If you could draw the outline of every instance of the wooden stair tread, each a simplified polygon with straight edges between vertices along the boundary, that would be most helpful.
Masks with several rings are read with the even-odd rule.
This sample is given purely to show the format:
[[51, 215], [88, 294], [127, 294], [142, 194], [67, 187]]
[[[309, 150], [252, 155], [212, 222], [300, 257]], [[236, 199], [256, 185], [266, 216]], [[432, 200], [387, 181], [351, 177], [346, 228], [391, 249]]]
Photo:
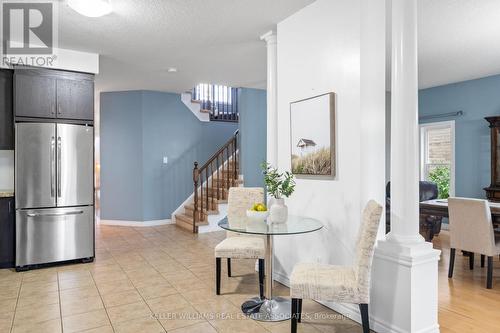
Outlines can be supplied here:
[[[219, 212], [218, 210], [208, 210], [208, 212], [205, 208], [203, 211], [204, 214], [212, 215], [216, 215], [220, 213]], [[190, 204], [188, 204], [183, 207], [187, 210], [194, 211], [194, 203]]]
[[[191, 225], [192, 228], [193, 221], [192, 217], [188, 216], [184, 214], [175, 214], [176, 222], [179, 220], [183, 222]], [[196, 222], [196, 226], [208, 225], [209, 224], [207, 220], [202, 220], [204, 221], [200, 221]]]

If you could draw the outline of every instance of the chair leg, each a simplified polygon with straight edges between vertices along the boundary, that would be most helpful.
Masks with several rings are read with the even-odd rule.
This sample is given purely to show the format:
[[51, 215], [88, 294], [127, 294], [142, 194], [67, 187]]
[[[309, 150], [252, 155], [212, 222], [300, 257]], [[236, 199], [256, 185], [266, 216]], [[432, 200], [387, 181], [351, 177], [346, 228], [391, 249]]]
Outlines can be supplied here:
[[488, 256], [488, 260], [487, 275], [487, 289], [492, 289], [493, 268], [493, 258], [492, 256]]
[[231, 277], [232, 273], [231, 275], [231, 258], [227, 258], [227, 265], [228, 277]]
[[474, 266], [474, 253], [472, 252], [470, 252], [469, 257], [469, 266], [470, 270], [473, 270]]
[[259, 279], [259, 287], [260, 299], [264, 299], [264, 287], [265, 269], [265, 259], [258, 259], [258, 263]]
[[220, 295], [221, 277], [221, 258], [216, 258], [216, 295]]
[[291, 303], [291, 333], [295, 333], [297, 332], [297, 328], [298, 314], [297, 315], [298, 309], [298, 299], [294, 298], [292, 298]]
[[449, 267], [448, 278], [452, 278], [453, 274], [454, 267], [455, 255], [456, 250], [453, 248], [451, 248], [450, 251]]
[[302, 299], [298, 299], [298, 318], [297, 318], [299, 323], [301, 322], [302, 314]]
[[482, 255], [481, 253], [481, 267], [483, 268], [485, 265], [485, 255]]
[[369, 323], [368, 304], [359, 304], [360, 311], [361, 315], [363, 329], [363, 333], [369, 333], [370, 331]]

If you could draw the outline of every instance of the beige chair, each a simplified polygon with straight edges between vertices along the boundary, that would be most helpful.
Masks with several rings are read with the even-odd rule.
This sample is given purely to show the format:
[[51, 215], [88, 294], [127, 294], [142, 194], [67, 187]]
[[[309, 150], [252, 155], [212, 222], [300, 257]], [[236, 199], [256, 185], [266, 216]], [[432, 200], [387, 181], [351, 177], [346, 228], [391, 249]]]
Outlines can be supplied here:
[[369, 333], [368, 307], [370, 295], [370, 286], [371, 268], [375, 244], [383, 207], [373, 200], [368, 203], [363, 212], [362, 224], [358, 233], [355, 262], [353, 266], [340, 266], [312, 263], [302, 263], [295, 266], [292, 272], [290, 281], [291, 285], [290, 290], [292, 301], [291, 309], [292, 313], [291, 332], [295, 333], [297, 329], [297, 322], [301, 322], [302, 304], [302, 299], [312, 299], [316, 300], [358, 304], [360, 309], [364, 333]]
[[487, 281], [486, 285], [488, 289], [492, 289], [493, 260], [493, 256], [500, 254], [500, 240], [496, 240], [492, 222], [490, 207], [487, 201], [480, 199], [458, 198], [449, 198], [448, 200], [450, 239], [450, 260], [448, 277], [452, 279], [453, 273], [456, 248], [469, 253], [469, 261], [470, 269], [474, 268], [474, 253], [481, 254], [481, 266], [484, 267], [484, 257], [488, 256]]
[[[227, 258], [228, 277], [231, 277], [231, 259], [258, 259], [259, 263], [259, 276], [260, 296], [263, 297], [264, 268], [265, 263], [264, 260], [266, 250], [264, 240], [260, 237], [227, 232], [226, 239], [221, 242], [215, 247], [216, 267], [216, 294], [220, 296], [221, 266], [221, 258]], [[263, 188], [233, 187], [229, 189], [228, 200], [228, 208], [227, 217], [230, 224], [232, 220], [238, 222], [243, 220], [246, 216], [246, 210], [251, 208], [256, 203], [264, 203], [264, 192]]]

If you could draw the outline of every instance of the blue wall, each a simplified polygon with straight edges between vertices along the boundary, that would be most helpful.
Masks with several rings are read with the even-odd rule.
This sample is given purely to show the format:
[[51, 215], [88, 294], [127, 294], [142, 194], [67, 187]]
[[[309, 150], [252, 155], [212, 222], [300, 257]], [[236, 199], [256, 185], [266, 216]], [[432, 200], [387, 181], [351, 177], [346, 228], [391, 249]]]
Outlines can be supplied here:
[[101, 122], [100, 126], [101, 172], [101, 199], [100, 203], [101, 211], [101, 218], [106, 219], [131, 220], [143, 220], [143, 214], [142, 200], [143, 190], [142, 183], [143, 179], [142, 164], [142, 92], [117, 92], [115, 93], [102, 93], [100, 98]]
[[464, 110], [464, 116], [455, 118], [455, 166], [456, 170], [455, 179], [456, 185], [455, 192], [457, 196], [484, 198], [485, 194], [483, 188], [490, 185], [490, 136], [488, 124], [484, 117], [500, 115], [500, 75], [467, 81], [421, 90], [419, 94], [419, 115], [423, 116]]
[[258, 89], [239, 88], [239, 95], [240, 129], [240, 133], [241, 141], [240, 145], [241, 149], [240, 159], [241, 165], [241, 172], [244, 176], [244, 182], [246, 187], [263, 187], [264, 185], [260, 164], [266, 160], [267, 143], [267, 116], [266, 91]]
[[[200, 122], [182, 102], [179, 94], [148, 91], [114, 92], [101, 94], [101, 219], [133, 220], [144, 221], [170, 218], [171, 214], [193, 191], [192, 170], [194, 161], [204, 162], [224, 143], [228, 140], [237, 128], [237, 123], [209, 122]], [[133, 145], [129, 145], [129, 141], [124, 140], [124, 136], [116, 133], [126, 133], [136, 140]], [[128, 167], [127, 163], [138, 164], [140, 160], [140, 170]], [[116, 146], [123, 156], [119, 159], [115, 158]], [[163, 164], [163, 156], [168, 156], [168, 165]], [[133, 202], [129, 197], [135, 198]]]

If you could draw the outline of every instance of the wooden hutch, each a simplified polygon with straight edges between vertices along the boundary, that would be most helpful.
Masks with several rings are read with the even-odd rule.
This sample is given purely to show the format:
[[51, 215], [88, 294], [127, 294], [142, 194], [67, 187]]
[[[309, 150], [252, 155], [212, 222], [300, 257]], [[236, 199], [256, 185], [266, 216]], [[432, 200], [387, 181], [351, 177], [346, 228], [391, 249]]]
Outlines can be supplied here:
[[500, 142], [499, 138], [500, 130], [500, 116], [493, 116], [484, 118], [489, 122], [489, 126], [491, 131], [491, 184], [489, 187], [484, 188], [488, 200], [496, 202], [500, 202]]

